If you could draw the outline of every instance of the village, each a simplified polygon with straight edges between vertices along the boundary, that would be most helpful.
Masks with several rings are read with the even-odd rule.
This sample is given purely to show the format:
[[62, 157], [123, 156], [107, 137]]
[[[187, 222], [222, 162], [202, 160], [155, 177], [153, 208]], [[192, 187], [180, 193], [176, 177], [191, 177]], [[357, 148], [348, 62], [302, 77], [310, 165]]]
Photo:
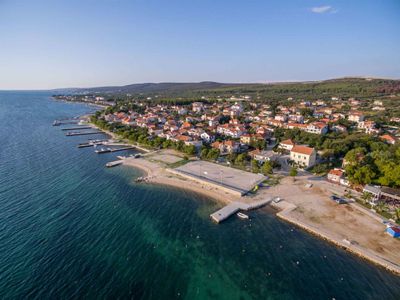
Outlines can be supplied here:
[[[349, 191], [361, 192], [362, 203], [372, 209], [379, 208], [388, 218], [399, 219], [400, 191], [392, 186], [376, 185], [370, 181], [364, 182], [355, 180], [356, 174], [349, 178], [346, 172], [347, 167], [354, 165], [351, 153], [357, 149], [351, 149], [335, 159], [326, 154], [330, 151], [313, 145], [296, 141], [297, 136], [303, 134], [310, 140], [314, 138], [324, 138], [330, 134], [343, 135], [358, 134], [359, 139], [369, 138], [380, 147], [395, 147], [399, 134], [398, 127], [378, 125], [368, 117], [370, 111], [385, 112], [385, 105], [381, 100], [371, 102], [367, 108], [360, 100], [351, 98], [345, 101], [333, 96], [329, 101], [323, 100], [294, 102], [292, 106], [263, 104], [252, 100], [250, 96], [232, 97], [221, 101], [198, 101], [181, 104], [174, 104], [159, 102], [153, 103], [150, 99], [119, 102], [94, 117], [97, 125], [103, 126], [112, 124], [113, 131], [126, 132], [125, 137], [129, 137], [126, 128], [138, 128], [143, 136], [139, 137], [139, 142], [158, 148], [174, 148], [190, 156], [195, 155], [201, 159], [215, 162], [255, 173], [271, 174], [271, 172], [294, 176], [300, 172], [308, 172], [325, 175], [327, 181], [344, 187]], [[85, 97], [90, 100], [105, 101], [102, 97]], [[390, 118], [390, 124], [400, 122], [400, 118]], [[356, 153], [355, 157], [366, 156], [368, 153]], [[368, 174], [358, 174], [358, 176], [368, 177]], [[290, 97], [286, 103], [291, 103]], [[284, 138], [290, 135], [294, 138]]]
[[[400, 118], [392, 117], [387, 124], [378, 124], [370, 118], [372, 112], [384, 113], [386, 109], [383, 101], [379, 100], [367, 102], [352, 98], [344, 100], [334, 96], [330, 100], [296, 101], [291, 98], [279, 105], [264, 104], [253, 100], [251, 96], [244, 95], [210, 101], [209, 99], [179, 103], [165, 103], [151, 99], [110, 102], [99, 96], [65, 96], [67, 101], [81, 101], [93, 103], [108, 103], [108, 108], [92, 117], [95, 124], [104, 129], [104, 127], [138, 143], [157, 149], [166, 148], [173, 148], [189, 156], [195, 156], [200, 159], [251, 172], [265, 175], [278, 174], [282, 176], [292, 176], [308, 174], [323, 176], [327, 182], [343, 187], [349, 197], [358, 195], [358, 201], [366, 207], [393, 221], [400, 220], [400, 190], [391, 184], [373, 184], [373, 180], [368, 180], [369, 172], [359, 173], [367, 165], [357, 165], [375, 149], [395, 151], [399, 133], [398, 127], [392, 125], [399, 122]], [[342, 145], [336, 145], [340, 150], [332, 155], [332, 149], [324, 149], [318, 139], [326, 139], [330, 135], [333, 139], [344, 136], [362, 140], [370, 139], [371, 149], [364, 149], [362, 144], [358, 147]]]

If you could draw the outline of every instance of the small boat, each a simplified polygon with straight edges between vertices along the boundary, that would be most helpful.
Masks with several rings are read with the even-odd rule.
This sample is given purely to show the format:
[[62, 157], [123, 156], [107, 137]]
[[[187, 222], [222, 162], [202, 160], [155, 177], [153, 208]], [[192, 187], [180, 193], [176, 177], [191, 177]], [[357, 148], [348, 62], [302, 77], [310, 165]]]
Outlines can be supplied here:
[[58, 126], [62, 124], [57, 120], [56, 120], [53, 122], [53, 126]]
[[122, 164], [122, 163], [121, 159], [120, 161], [115, 161], [106, 163], [106, 167], [112, 167], [117, 166]]
[[279, 197], [275, 197], [273, 200], [274, 203], [279, 203], [282, 199]]
[[238, 211], [237, 215], [239, 218], [244, 219], [249, 219], [249, 216], [243, 213], [239, 212]]

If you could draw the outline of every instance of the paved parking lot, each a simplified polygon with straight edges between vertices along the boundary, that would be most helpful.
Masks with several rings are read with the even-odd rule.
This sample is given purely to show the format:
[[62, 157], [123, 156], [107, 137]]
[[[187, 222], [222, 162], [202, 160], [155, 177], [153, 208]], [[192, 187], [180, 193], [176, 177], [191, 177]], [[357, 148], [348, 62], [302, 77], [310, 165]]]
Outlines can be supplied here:
[[224, 187], [243, 194], [251, 190], [256, 185], [263, 181], [266, 177], [260, 174], [255, 174], [224, 166], [217, 164], [204, 161], [193, 161], [177, 168], [174, 170], [189, 176], [214, 184]]

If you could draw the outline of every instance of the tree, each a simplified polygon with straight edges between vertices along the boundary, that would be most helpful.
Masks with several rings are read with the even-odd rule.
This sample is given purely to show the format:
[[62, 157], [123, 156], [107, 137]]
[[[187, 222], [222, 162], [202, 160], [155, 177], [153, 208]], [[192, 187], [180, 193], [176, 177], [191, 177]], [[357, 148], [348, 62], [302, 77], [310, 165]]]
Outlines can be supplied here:
[[292, 167], [290, 170], [289, 175], [293, 177], [297, 176], [298, 172], [298, 171], [296, 167]]
[[184, 153], [188, 154], [189, 155], [194, 155], [196, 152], [196, 147], [193, 145], [186, 145], [188, 146], [184, 146]]
[[372, 198], [372, 194], [367, 192], [364, 192], [361, 197], [362, 201], [363, 199], [364, 204], [369, 203]]
[[353, 175], [349, 175], [349, 177], [350, 181], [355, 183], [358, 184], [368, 184], [372, 182], [372, 180], [375, 176], [375, 174], [372, 169], [368, 166], [362, 166], [362, 167], [357, 169]]
[[261, 172], [265, 175], [271, 174], [273, 173], [273, 169], [272, 164], [268, 161], [267, 161], [262, 165]]
[[253, 159], [251, 160], [251, 164], [252, 172], [255, 173], [259, 173], [260, 171], [259, 165], [257, 160]]
[[217, 160], [220, 154], [220, 151], [217, 149], [212, 149], [208, 152], [207, 157], [207, 159], [212, 160]]
[[207, 159], [207, 158], [209, 151], [207, 148], [203, 148], [200, 153], [200, 157], [203, 159]]
[[235, 160], [235, 164], [242, 166], [244, 166], [245, 163], [247, 158], [247, 154], [243, 153], [242, 153], [238, 155]]

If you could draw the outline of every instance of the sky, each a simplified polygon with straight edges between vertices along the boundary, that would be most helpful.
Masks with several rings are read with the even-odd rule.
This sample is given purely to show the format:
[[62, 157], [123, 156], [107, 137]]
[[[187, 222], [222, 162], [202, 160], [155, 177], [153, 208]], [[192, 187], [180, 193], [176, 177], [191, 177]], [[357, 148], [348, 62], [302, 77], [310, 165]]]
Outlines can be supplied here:
[[207, 81], [230, 82], [265, 82], [319, 80], [348, 76], [358, 76], [400, 78], [400, 0], [309, 1], [305, 0], [280, 1], [254, 0], [55, 0], [0, 0], [0, 89], [44, 89], [74, 87], [87, 87], [148, 82], [190, 82]]

